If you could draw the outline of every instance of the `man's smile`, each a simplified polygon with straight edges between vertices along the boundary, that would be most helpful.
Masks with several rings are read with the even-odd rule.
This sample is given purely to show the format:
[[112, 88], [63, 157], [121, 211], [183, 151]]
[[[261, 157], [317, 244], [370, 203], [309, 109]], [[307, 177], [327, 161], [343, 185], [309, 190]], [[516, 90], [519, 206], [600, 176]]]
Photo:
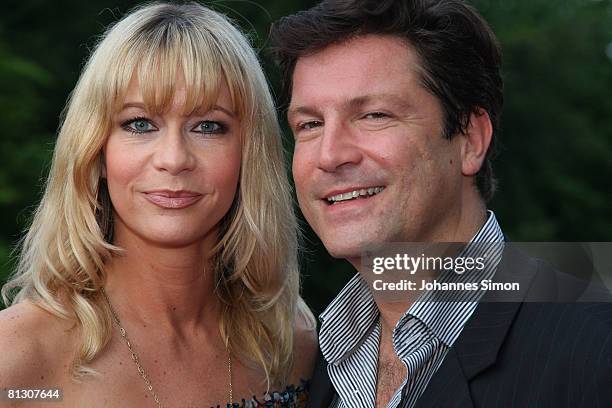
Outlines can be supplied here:
[[327, 195], [325, 199], [330, 205], [334, 205], [343, 202], [360, 198], [368, 198], [378, 194], [384, 190], [385, 186], [377, 186], [375, 187], [368, 187], [355, 189], [351, 189], [347, 191], [341, 192], [333, 192]]

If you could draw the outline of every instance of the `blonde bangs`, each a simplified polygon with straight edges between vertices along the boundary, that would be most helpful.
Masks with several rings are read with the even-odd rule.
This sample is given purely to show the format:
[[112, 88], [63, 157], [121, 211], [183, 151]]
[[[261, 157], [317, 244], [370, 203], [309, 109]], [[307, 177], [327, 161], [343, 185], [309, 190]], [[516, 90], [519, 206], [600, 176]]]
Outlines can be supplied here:
[[129, 85], [132, 79], [137, 79], [146, 110], [153, 114], [159, 114], [167, 110], [174, 99], [177, 85], [180, 80], [184, 81], [186, 91], [182, 112], [186, 116], [196, 111], [208, 112], [216, 102], [223, 84], [227, 84], [232, 104], [231, 109], [242, 119], [247, 110], [244, 102], [252, 98], [240, 73], [244, 70], [227, 45], [209, 33], [191, 27], [183, 21], [174, 21], [170, 20], [167, 24], [149, 25], [133, 36], [113, 59], [113, 63], [106, 72], [107, 78], [103, 78], [100, 82], [111, 87], [103, 92], [110, 98], [108, 102], [114, 114], [121, 109]]

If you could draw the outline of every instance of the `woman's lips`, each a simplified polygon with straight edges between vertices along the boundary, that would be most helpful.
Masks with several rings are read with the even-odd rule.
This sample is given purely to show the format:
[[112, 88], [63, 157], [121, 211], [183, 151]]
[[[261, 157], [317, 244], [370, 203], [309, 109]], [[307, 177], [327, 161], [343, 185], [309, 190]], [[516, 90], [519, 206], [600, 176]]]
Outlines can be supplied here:
[[182, 191], [170, 192], [172, 191], [153, 191], [144, 193], [145, 198], [157, 206], [168, 209], [180, 209], [188, 207], [192, 205], [201, 199], [202, 195], [198, 193]]

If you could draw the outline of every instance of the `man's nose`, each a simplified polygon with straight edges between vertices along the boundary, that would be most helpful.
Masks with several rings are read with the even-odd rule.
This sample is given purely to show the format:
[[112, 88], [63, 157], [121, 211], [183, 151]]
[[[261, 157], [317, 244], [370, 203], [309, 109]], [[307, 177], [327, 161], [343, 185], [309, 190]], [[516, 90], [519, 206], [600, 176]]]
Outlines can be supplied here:
[[188, 135], [185, 135], [183, 129], [177, 128], [169, 128], [160, 138], [157, 142], [153, 162], [155, 167], [161, 171], [166, 171], [172, 175], [177, 175], [184, 171], [190, 171], [195, 167], [196, 161]]
[[319, 159], [319, 168], [327, 172], [333, 172], [338, 170], [342, 167], [352, 164], [358, 164], [362, 159], [362, 153], [354, 134], [354, 129], [339, 121], [327, 121], [324, 127], [320, 144]]

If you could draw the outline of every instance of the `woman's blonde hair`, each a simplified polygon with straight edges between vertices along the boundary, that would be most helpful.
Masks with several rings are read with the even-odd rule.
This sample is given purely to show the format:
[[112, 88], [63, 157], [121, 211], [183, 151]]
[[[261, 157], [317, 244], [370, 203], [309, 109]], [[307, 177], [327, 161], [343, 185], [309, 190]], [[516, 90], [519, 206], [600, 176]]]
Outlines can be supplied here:
[[74, 373], [78, 376], [93, 372], [86, 367], [103, 349], [110, 339], [112, 327], [111, 315], [100, 293], [106, 278], [104, 264], [107, 259], [120, 251], [109, 239], [112, 211], [101, 177], [102, 166], [101, 151], [109, 134], [113, 116], [122, 102], [132, 76], [137, 77], [147, 110], [161, 112], [172, 101], [177, 75], [184, 78], [187, 91], [185, 112], [216, 102], [221, 83], [225, 80], [241, 124], [243, 145], [241, 171], [238, 190], [230, 211], [223, 219], [219, 242], [213, 253], [218, 296], [224, 306], [219, 330], [233, 353], [245, 363], [263, 368], [269, 385], [285, 382], [292, 364], [294, 320], [300, 315], [313, 325], [312, 315], [300, 297], [297, 257], [297, 229], [274, 104], [257, 56], [244, 35], [222, 15], [197, 3], [173, 4], [154, 3], [136, 9], [107, 30], [91, 55], [66, 106], [42, 200], [35, 212], [31, 226], [20, 245], [20, 257], [16, 271], [1, 291], [6, 305], [28, 299], [61, 317], [74, 320], [82, 336]]

